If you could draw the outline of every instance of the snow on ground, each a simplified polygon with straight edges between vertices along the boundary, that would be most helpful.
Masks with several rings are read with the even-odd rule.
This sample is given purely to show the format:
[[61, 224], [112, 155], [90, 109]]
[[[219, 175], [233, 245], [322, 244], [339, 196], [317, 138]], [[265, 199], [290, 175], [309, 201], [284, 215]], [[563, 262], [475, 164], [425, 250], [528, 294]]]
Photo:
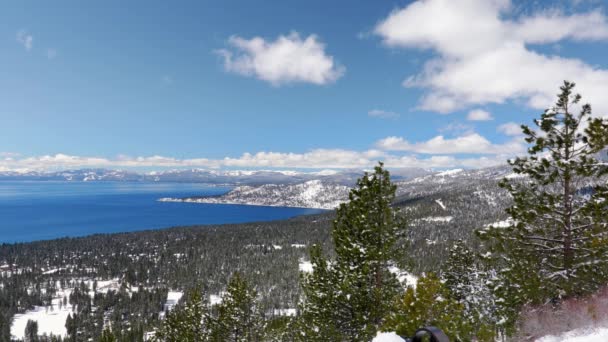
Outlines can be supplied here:
[[276, 250], [281, 250], [283, 247], [279, 245], [273, 245], [273, 248]]
[[286, 309], [273, 309], [273, 315], [278, 316], [288, 316], [292, 317], [296, 316], [296, 314], [297, 310], [294, 308], [290, 308]]
[[291, 244], [291, 247], [294, 248], [306, 248], [306, 244]]
[[209, 301], [210, 305], [216, 305], [222, 303], [222, 294], [216, 295], [213, 294], [209, 296]]
[[393, 332], [378, 332], [377, 336], [371, 341], [374, 342], [405, 342], [405, 340], [400, 337], [400, 336]]
[[489, 225], [490, 227], [499, 228], [505, 228], [509, 227], [514, 224], [514, 221], [510, 218], [505, 220], [496, 222]]
[[451, 169], [453, 170], [448, 170], [441, 172], [437, 173], [436, 176], [452, 176], [456, 174], [460, 173], [464, 171], [463, 169]]
[[524, 174], [519, 174], [514, 172], [505, 176], [504, 178], [510, 179], [523, 178], [527, 176]]
[[[114, 278], [116, 279], [104, 280], [97, 280], [97, 287], [96, 292], [106, 294], [110, 291], [119, 291], [120, 289], [121, 284], [119, 278]], [[86, 285], [92, 290], [88, 293], [93, 297], [94, 297], [94, 292], [92, 291], [94, 282], [96, 280], [89, 280]]]
[[168, 312], [172, 310], [177, 304], [182, 297], [183, 296], [183, 292], [179, 291], [169, 291], [167, 295], [167, 298], [164, 307], [164, 311]]
[[58, 291], [56, 296], [52, 301], [52, 305], [47, 307], [41, 306], [36, 306], [33, 310], [29, 310], [22, 314], [16, 314], [13, 319], [11, 327], [11, 334], [14, 339], [24, 339], [24, 333], [28, 320], [38, 321], [38, 333], [41, 335], [46, 333], [48, 335], [52, 334], [58, 336], [66, 336], [67, 332], [65, 326], [65, 322], [73, 307], [69, 303], [65, 306], [59, 307], [59, 303], [63, 300], [63, 297], [69, 297], [71, 291], [72, 290]]
[[448, 222], [452, 221], [453, 217], [451, 216], [446, 216], [442, 217], [428, 217], [420, 219], [429, 222]]
[[396, 275], [399, 282], [407, 286], [416, 287], [418, 279], [419, 278], [413, 275], [408, 272], [402, 270], [395, 266], [390, 266], [388, 270], [392, 273]]
[[608, 328], [588, 328], [584, 329], [579, 329], [568, 332], [559, 336], [546, 336], [536, 340], [536, 342], [603, 342], [608, 341]]
[[438, 199], [434, 201], [436, 202], [436, 203], [442, 207], [442, 209], [446, 210], [446, 207], [441, 200], [442, 199]]
[[299, 265], [299, 271], [307, 273], [309, 273], [313, 272], [313, 267], [310, 261], [300, 260]]

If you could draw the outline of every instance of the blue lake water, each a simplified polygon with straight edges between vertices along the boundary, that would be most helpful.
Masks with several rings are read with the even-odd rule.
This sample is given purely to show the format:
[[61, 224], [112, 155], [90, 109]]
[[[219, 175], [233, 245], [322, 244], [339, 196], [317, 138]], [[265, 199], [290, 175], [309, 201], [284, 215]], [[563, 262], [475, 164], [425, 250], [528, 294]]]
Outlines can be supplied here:
[[307, 214], [319, 213], [323, 210], [312, 209], [233, 205], [157, 202], [160, 197], [181, 197], [207, 195], [217, 195], [227, 192], [231, 188], [211, 187], [199, 184], [167, 183], [83, 182], [2, 181], [0, 185], [0, 242], [20, 242], [104, 233], [124, 232], [189, 225], [235, 223], [276, 220]]

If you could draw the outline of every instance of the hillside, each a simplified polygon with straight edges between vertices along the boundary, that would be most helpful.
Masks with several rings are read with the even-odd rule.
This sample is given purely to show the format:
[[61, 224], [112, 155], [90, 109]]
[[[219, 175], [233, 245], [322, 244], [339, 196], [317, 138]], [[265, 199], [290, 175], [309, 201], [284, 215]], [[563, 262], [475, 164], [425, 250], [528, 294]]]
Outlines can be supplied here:
[[[296, 184], [312, 180], [318, 180], [337, 184], [352, 185], [361, 174], [361, 170], [345, 170], [339, 171], [331, 170], [309, 171], [287, 170], [219, 170], [197, 169], [156, 171], [141, 173], [132, 171], [100, 169], [80, 169], [78, 170], [54, 171], [0, 171], [0, 180], [7, 181], [58, 181], [81, 182], [101, 181], [124, 182], [182, 182], [201, 183], [213, 185], [248, 185], [257, 186], [267, 184]], [[430, 173], [429, 171], [418, 168], [404, 168], [395, 173], [395, 179], [408, 179]]]
[[206, 203], [235, 204], [269, 206], [314, 208], [321, 209], [333, 209], [348, 199], [348, 195], [350, 188], [348, 186], [332, 183], [324, 182], [320, 180], [313, 180], [302, 183], [281, 185], [282, 184], [268, 184], [255, 187], [251, 186], [240, 186], [221, 196], [207, 197], [171, 198], [162, 198], [158, 201], [169, 202]]

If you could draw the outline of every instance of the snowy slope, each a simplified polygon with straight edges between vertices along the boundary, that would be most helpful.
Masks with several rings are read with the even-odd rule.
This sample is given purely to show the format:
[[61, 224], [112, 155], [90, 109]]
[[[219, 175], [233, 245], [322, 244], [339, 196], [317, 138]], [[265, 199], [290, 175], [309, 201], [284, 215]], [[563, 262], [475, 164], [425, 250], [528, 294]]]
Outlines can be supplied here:
[[290, 207], [316, 208], [323, 209], [334, 209], [347, 200], [350, 188], [344, 185], [323, 182], [319, 180], [313, 180], [302, 183], [285, 185], [269, 184], [255, 187], [251, 186], [240, 186], [236, 188], [224, 195], [215, 197], [197, 197], [180, 199], [172, 198], [162, 198], [158, 201], [169, 202], [236, 204]]
[[542, 338], [536, 340], [536, 342], [604, 342], [608, 341], [608, 328], [587, 328], [585, 329], [580, 329], [574, 330], [558, 336], [546, 336]]

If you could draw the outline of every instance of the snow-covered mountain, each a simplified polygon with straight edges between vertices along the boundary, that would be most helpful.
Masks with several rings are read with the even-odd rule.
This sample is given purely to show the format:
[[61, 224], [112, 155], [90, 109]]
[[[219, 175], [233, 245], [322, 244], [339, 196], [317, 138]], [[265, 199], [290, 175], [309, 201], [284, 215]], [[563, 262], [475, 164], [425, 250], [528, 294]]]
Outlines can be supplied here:
[[[234, 185], [294, 184], [302, 183], [312, 180], [347, 185], [353, 185], [362, 172], [361, 170], [325, 170], [308, 172], [291, 170], [208, 170], [204, 169], [172, 170], [141, 173], [130, 171], [99, 169], [81, 169], [64, 171], [50, 172], [30, 171], [26, 172], [6, 171], [0, 172], [0, 180], [76, 181], [120, 181], [153, 182], [189, 182], [211, 184]], [[417, 168], [408, 168], [395, 171], [394, 179], [408, 179], [429, 173], [428, 170]]]
[[82, 169], [78, 170], [71, 170], [52, 172], [29, 171], [27, 172], [5, 171], [0, 172], [0, 180], [19, 180], [42, 181], [138, 181], [142, 180], [142, 175], [132, 172], [118, 170], [96, 169]]
[[[255, 205], [318, 208], [333, 209], [348, 199], [349, 186], [337, 182], [319, 179], [293, 184], [266, 184], [258, 186], [240, 186], [221, 196], [180, 198], [163, 198], [159, 201], [172, 202], [240, 204]], [[506, 167], [491, 168], [476, 170], [465, 170], [459, 169], [434, 173], [404, 181], [397, 181], [397, 203], [418, 197], [438, 195], [435, 201], [445, 212], [449, 212], [440, 198], [446, 197], [460, 189], [490, 202], [501, 201], [507, 201], [496, 194], [499, 190], [497, 186], [498, 180], [510, 174], [510, 169]], [[428, 221], [451, 220], [449, 214], [425, 219]]]
[[237, 204], [271, 206], [317, 208], [322, 209], [333, 209], [348, 199], [349, 187], [344, 185], [333, 183], [324, 182], [320, 180], [312, 180], [297, 184], [269, 184], [258, 186], [239, 186], [224, 195], [211, 197], [171, 198], [162, 198], [158, 201], [171, 202], [208, 203]]

